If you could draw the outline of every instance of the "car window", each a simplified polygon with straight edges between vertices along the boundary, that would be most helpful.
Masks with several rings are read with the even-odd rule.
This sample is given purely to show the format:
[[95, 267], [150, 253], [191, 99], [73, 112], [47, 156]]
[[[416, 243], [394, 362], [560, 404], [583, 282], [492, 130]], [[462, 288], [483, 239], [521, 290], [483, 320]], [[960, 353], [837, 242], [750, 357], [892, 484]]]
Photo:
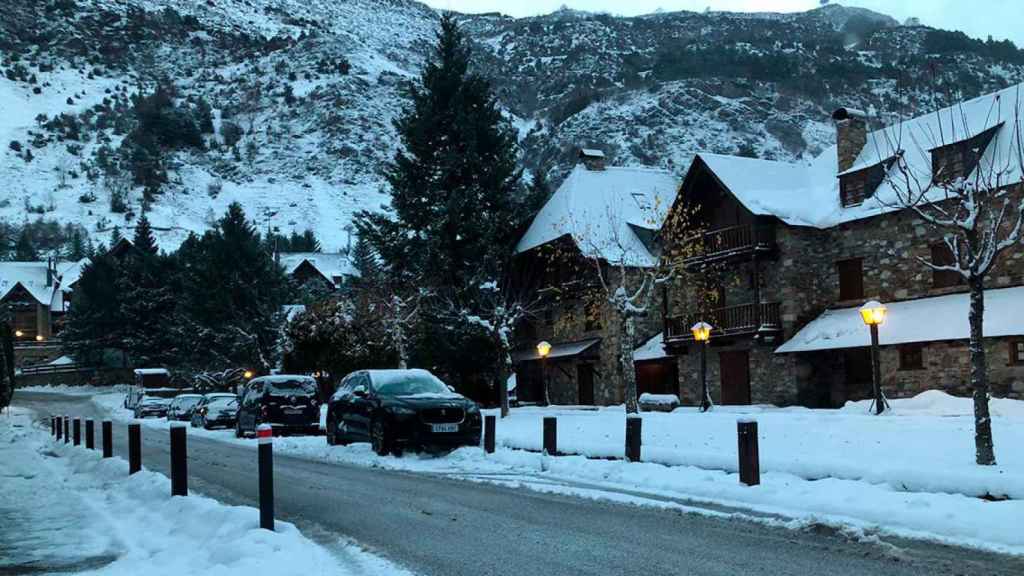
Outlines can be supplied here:
[[387, 396], [439, 395], [447, 396], [452, 394], [445, 384], [435, 376], [422, 371], [396, 371], [375, 376], [374, 388], [377, 394]]
[[238, 403], [237, 399], [228, 397], [218, 397], [210, 401], [209, 407], [214, 408], [224, 408], [237, 407]]
[[299, 379], [279, 380], [275, 379], [267, 382], [267, 389], [270, 393], [286, 395], [295, 394], [312, 394], [316, 392], [316, 388], [315, 384], [312, 380], [304, 379]]

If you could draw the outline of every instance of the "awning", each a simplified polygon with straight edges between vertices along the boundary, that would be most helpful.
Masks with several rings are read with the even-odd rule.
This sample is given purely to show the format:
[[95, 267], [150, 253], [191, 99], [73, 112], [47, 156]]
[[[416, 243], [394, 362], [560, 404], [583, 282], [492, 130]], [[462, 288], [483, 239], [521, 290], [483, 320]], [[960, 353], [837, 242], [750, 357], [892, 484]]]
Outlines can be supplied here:
[[[962, 293], [886, 304], [888, 311], [885, 322], [879, 327], [879, 342], [884, 345], [969, 339], [968, 315], [970, 302], [970, 294]], [[860, 316], [858, 307], [826, 311], [777, 349], [775, 353], [785, 353], [863, 347], [870, 346], [870, 333]], [[1024, 287], [985, 290], [984, 337], [1000, 337], [1024, 335]]]
[[[561, 343], [552, 344], [550, 352], [547, 357], [549, 360], [554, 359], [563, 359], [577, 356], [589, 350], [601, 341], [600, 337], [573, 342]], [[513, 353], [513, 362], [519, 362], [540, 360], [540, 357], [535, 348], [529, 348], [520, 350]]]
[[659, 333], [639, 347], [634, 352], [634, 362], [649, 361], [669, 358], [670, 356], [666, 351], [664, 345], [664, 333]]

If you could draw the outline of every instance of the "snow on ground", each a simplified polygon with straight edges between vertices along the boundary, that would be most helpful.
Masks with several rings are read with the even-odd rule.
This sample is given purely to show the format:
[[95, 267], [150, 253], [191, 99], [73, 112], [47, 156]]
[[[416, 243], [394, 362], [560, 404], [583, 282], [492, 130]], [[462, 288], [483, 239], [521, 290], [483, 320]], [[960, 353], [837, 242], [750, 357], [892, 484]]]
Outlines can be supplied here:
[[92, 396], [103, 394], [109, 394], [120, 391], [126, 385], [112, 386], [85, 386], [59, 384], [55, 385], [47, 385], [20, 387], [16, 389], [15, 394], [20, 392], [39, 393], [49, 393], [67, 395]]
[[[192, 574], [225, 575], [229, 574], [272, 575], [357, 574], [343, 568], [332, 553], [303, 536], [293, 525], [278, 520], [275, 533], [259, 529], [258, 510], [250, 507], [228, 506], [203, 496], [171, 497], [168, 477], [145, 470], [129, 477], [125, 460], [117, 458], [102, 460], [97, 452], [50, 441], [45, 431], [32, 425], [30, 412], [16, 408], [0, 417], [0, 484], [0, 514], [6, 526], [16, 526], [17, 530], [0, 530], [0, 573], [47, 572], [68, 572], [112, 576], [146, 574], [150, 576]], [[355, 559], [360, 573], [404, 574], [348, 544], [344, 555]]]
[[[540, 449], [543, 415], [559, 416], [559, 450], [620, 458], [624, 450], [624, 414], [621, 406], [597, 410], [520, 408], [498, 423], [497, 452], [487, 456], [478, 446], [459, 449], [446, 456], [408, 455], [402, 458], [376, 456], [365, 443], [328, 448], [322, 436], [276, 438], [274, 450], [315, 460], [456, 476], [465, 479], [647, 505], [679, 507], [678, 500], [731, 506], [792, 519], [784, 524], [798, 528], [817, 523], [853, 528], [863, 533], [882, 532], [1020, 554], [1024, 554], [1024, 534], [1016, 528], [1024, 514], [1024, 459], [1016, 448], [1024, 439], [1024, 402], [997, 400], [992, 403], [1000, 467], [974, 467], [970, 401], [931, 391], [912, 399], [892, 401], [894, 412], [881, 417], [867, 416], [867, 405], [853, 402], [841, 411], [762, 407], [722, 408], [703, 415], [686, 407], [670, 413], [644, 413], [644, 463], [592, 459], [584, 456], [550, 456], [521, 449]], [[762, 485], [753, 488], [740, 485], [736, 471], [736, 420], [753, 416], [759, 421]], [[121, 420], [133, 420], [116, 393], [94, 397], [94, 402]], [[253, 440], [235, 439], [232, 431], [189, 429], [189, 433], [256, 448]], [[1013, 500], [992, 502], [972, 496], [972, 492], [1012, 495]], [[143, 420], [146, 427], [166, 429], [166, 420]]]

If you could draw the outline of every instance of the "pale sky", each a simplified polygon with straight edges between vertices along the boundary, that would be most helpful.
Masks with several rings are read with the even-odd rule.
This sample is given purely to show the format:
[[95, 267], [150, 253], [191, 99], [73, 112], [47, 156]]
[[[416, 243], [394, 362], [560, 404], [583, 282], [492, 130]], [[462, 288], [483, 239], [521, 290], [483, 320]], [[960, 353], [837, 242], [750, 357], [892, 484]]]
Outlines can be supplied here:
[[[962, 30], [970, 36], [985, 39], [989, 34], [998, 39], [1010, 38], [1019, 47], [1024, 46], [1024, 0], [841, 0], [835, 3], [868, 8], [889, 15], [902, 22], [909, 17], [918, 17], [923, 24], [944, 29]], [[424, 0], [427, 4], [436, 8], [467, 12], [500, 12], [516, 17], [550, 13], [563, 5], [580, 10], [626, 15], [648, 14], [660, 9], [666, 11], [686, 10], [701, 11], [709, 7], [713, 10], [744, 11], [803, 11], [820, 6], [819, 0]]]

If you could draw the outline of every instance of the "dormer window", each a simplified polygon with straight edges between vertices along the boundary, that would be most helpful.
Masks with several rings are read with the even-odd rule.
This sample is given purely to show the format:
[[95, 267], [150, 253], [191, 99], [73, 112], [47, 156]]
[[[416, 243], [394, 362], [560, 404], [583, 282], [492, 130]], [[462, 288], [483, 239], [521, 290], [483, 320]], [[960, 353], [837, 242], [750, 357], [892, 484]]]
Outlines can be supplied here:
[[873, 196], [875, 191], [884, 178], [887, 167], [891, 164], [891, 159], [865, 168], [848, 172], [840, 175], [840, 189], [841, 203], [844, 208], [860, 205], [864, 200]]
[[960, 178], [967, 178], [978, 164], [981, 157], [991, 141], [996, 131], [1001, 127], [1000, 123], [968, 139], [931, 149], [933, 182], [938, 183], [948, 183]]

